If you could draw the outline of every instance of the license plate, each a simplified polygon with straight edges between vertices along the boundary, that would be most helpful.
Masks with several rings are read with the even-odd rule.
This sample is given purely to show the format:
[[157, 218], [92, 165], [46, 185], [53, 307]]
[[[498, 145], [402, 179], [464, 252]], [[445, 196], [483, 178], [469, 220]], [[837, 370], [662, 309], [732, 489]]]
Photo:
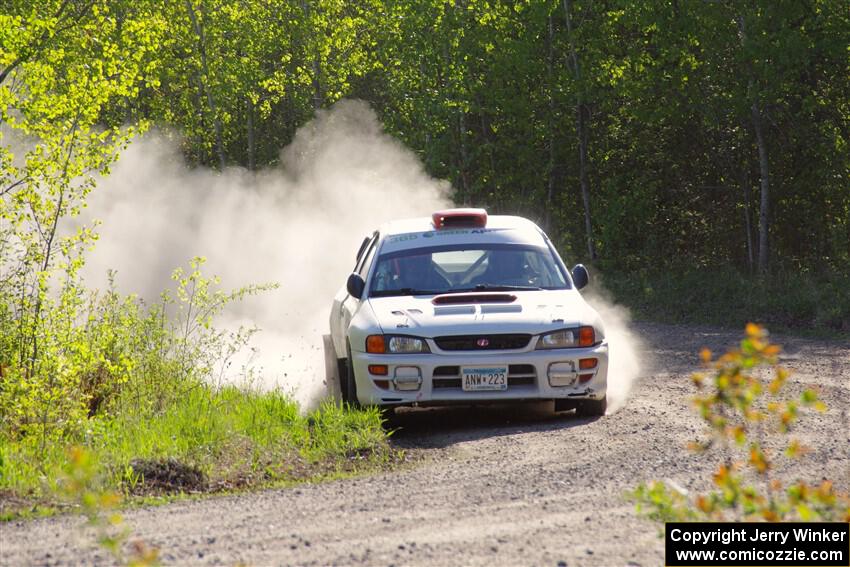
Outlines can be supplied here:
[[508, 370], [506, 366], [493, 367], [470, 366], [461, 368], [462, 382], [462, 387], [464, 391], [498, 391], [507, 389], [507, 378]]

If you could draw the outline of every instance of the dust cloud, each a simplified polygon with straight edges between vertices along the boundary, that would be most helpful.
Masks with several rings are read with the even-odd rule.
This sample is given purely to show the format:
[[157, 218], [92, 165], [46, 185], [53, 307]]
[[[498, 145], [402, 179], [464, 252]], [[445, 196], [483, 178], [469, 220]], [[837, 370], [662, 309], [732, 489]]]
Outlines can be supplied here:
[[642, 370], [642, 353], [647, 352], [640, 339], [630, 328], [631, 315], [626, 307], [616, 304], [607, 292], [595, 282], [583, 295], [587, 301], [601, 316], [605, 329], [605, 334], [609, 344], [609, 361], [607, 383], [608, 414], [614, 413], [623, 407]]
[[[206, 256], [205, 275], [219, 275], [224, 289], [275, 281], [281, 287], [231, 305], [217, 321], [222, 328], [259, 327], [249, 349], [234, 358], [228, 379], [235, 381], [245, 378], [240, 369], [249, 363], [261, 387], [287, 390], [304, 408], [311, 408], [327, 393], [322, 335], [327, 333], [331, 301], [355, 263], [355, 254], [363, 237], [389, 219], [428, 215], [434, 210], [451, 206], [448, 184], [428, 177], [416, 155], [384, 132], [374, 111], [361, 101], [341, 101], [298, 131], [292, 143], [281, 152], [280, 165], [257, 172], [234, 167], [218, 172], [205, 168], [191, 168], [183, 161], [177, 137], [151, 132], [133, 142], [91, 196], [82, 222], [101, 221], [99, 242], [87, 256], [83, 276], [89, 288], [105, 288], [108, 270], [114, 270], [119, 291], [137, 294], [148, 302], [157, 300], [162, 290], [171, 287], [170, 273], [196, 256]], [[638, 341], [628, 328], [628, 311], [614, 304], [601, 293], [591, 292], [587, 299], [602, 315], [610, 345], [609, 380], [609, 413], [621, 408], [640, 370]]]
[[281, 287], [232, 305], [217, 323], [225, 329], [257, 326], [262, 330], [252, 339], [252, 349], [230, 367], [239, 369], [249, 358], [262, 387], [285, 389], [305, 408], [313, 406], [325, 393], [322, 335], [327, 333], [331, 300], [354, 265], [356, 252], [363, 237], [387, 219], [429, 215], [434, 210], [450, 206], [448, 185], [427, 176], [415, 154], [385, 133], [375, 113], [362, 101], [341, 101], [298, 131], [292, 143], [281, 152], [280, 166], [254, 173], [236, 167], [220, 172], [187, 166], [173, 137], [153, 132], [133, 142], [90, 198], [85, 220], [101, 219], [100, 240], [87, 257], [83, 275], [90, 288], [104, 288], [108, 270], [115, 270], [118, 290], [137, 294], [148, 302], [157, 300], [161, 291], [171, 286], [170, 275], [176, 266], [186, 267], [193, 256], [206, 256], [205, 275], [220, 275], [224, 290], [254, 283], [277, 282]]

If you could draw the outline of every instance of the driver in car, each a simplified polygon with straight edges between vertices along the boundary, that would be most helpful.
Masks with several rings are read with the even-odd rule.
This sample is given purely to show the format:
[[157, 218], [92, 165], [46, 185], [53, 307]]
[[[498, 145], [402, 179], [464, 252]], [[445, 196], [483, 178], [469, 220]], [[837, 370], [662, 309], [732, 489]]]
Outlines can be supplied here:
[[495, 250], [489, 253], [487, 269], [470, 283], [474, 285], [508, 285], [527, 286], [531, 285], [532, 274], [530, 273], [526, 264], [524, 252], [512, 250]]
[[399, 258], [399, 276], [397, 281], [399, 288], [409, 288], [426, 291], [444, 291], [450, 287], [450, 283], [439, 272], [432, 259], [431, 254], [420, 254]]

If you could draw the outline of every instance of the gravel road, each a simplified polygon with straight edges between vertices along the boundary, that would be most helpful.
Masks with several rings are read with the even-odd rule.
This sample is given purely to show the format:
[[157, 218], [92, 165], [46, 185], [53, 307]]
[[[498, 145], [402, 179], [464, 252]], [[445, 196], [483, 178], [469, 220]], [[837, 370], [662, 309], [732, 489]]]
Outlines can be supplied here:
[[[623, 494], [645, 479], [669, 479], [688, 489], [703, 489], [715, 465], [691, 455], [684, 447], [704, 431], [688, 402], [694, 391], [688, 374], [698, 367], [697, 351], [704, 346], [720, 352], [739, 340], [740, 333], [706, 327], [637, 323], [633, 327], [650, 347], [650, 360], [624, 408], [599, 420], [580, 419], [570, 415], [554, 416], [544, 404], [517, 408], [455, 408], [405, 413], [397, 418], [403, 429], [394, 435], [395, 443], [425, 456], [419, 464], [391, 473], [314, 485], [130, 510], [124, 515], [135, 536], [160, 549], [165, 564], [196, 565], [479, 565], [662, 566], [663, 548], [658, 525], [637, 516]], [[842, 490], [850, 490], [850, 344], [780, 336], [774, 339], [785, 347], [784, 364], [793, 370], [789, 391], [815, 386], [830, 408], [825, 414], [802, 410], [798, 435], [815, 450], [800, 464], [776, 472], [782, 480], [833, 478]], [[108, 557], [81, 534], [79, 517], [62, 517], [0, 524], [0, 565], [109, 564]]]

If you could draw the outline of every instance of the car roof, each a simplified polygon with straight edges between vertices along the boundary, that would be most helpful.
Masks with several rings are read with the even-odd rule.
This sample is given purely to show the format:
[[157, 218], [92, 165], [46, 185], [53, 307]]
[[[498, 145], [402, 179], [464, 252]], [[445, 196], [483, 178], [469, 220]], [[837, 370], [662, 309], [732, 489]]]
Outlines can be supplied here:
[[401, 250], [435, 246], [462, 244], [519, 244], [537, 246], [544, 246], [546, 241], [542, 230], [530, 220], [518, 216], [494, 215], [488, 217], [484, 227], [462, 226], [435, 229], [432, 218], [426, 217], [393, 221], [382, 226], [379, 230], [383, 237], [382, 253], [389, 253]]
[[[418, 218], [404, 219], [391, 221], [381, 226], [378, 230], [383, 235], [389, 236], [421, 232], [434, 231], [435, 228], [431, 217], [420, 217]], [[486, 228], [491, 229], [520, 229], [540, 231], [539, 227], [531, 221], [523, 217], [506, 215], [491, 215], [487, 217]], [[438, 229], [442, 231], [449, 230], [453, 230], [453, 228]]]

